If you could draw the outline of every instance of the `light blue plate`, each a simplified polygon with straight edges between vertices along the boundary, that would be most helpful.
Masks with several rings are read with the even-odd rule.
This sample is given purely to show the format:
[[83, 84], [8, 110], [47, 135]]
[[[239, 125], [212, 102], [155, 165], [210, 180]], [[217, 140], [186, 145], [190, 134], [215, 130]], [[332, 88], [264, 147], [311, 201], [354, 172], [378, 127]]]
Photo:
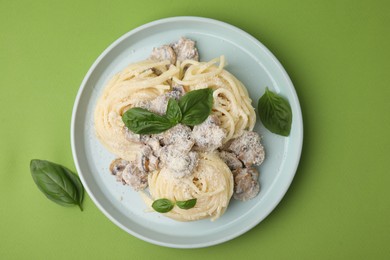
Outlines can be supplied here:
[[[90, 197], [102, 212], [113, 222], [127, 232], [143, 240], [163, 246], [181, 248], [194, 248], [215, 245], [232, 239], [244, 233], [259, 223], [275, 208], [286, 192], [295, 174], [300, 159], [303, 137], [302, 117], [298, 99], [293, 85], [284, 69], [270, 51], [254, 38], [245, 32], [231, 25], [215, 20], [196, 17], [175, 17], [155, 21], [134, 29], [117, 40], [102, 53], [94, 63], [83, 80], [74, 105], [71, 127], [72, 152], [79, 175]], [[287, 98], [292, 106], [293, 118], [291, 135], [286, 138], [271, 133], [262, 126], [259, 119], [255, 128], [263, 137], [262, 141], [266, 150], [266, 160], [259, 168], [260, 174], [261, 191], [257, 197], [247, 202], [241, 202], [232, 200], [225, 214], [214, 222], [207, 220], [192, 222], [178, 222], [167, 218], [157, 213], [145, 212], [146, 207], [138, 193], [116, 181], [110, 174], [108, 168], [110, 163], [115, 157], [104, 148], [95, 137], [93, 125], [93, 113], [96, 102], [108, 80], [116, 73], [120, 71], [130, 63], [148, 58], [153, 47], [176, 41], [182, 36], [196, 40], [202, 62], [225, 54], [228, 64], [226, 69], [236, 76], [247, 88], [256, 108], [259, 97], [264, 93], [266, 86]]]

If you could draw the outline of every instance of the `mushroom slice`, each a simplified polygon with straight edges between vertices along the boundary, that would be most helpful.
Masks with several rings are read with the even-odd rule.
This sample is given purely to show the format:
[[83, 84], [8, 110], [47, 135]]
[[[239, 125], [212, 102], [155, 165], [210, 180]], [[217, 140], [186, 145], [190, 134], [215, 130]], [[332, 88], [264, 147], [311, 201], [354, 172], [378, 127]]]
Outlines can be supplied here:
[[160, 61], [169, 60], [171, 64], [175, 64], [176, 62], [176, 54], [172, 48], [168, 45], [162, 45], [162, 46], [154, 48], [153, 49], [151, 54], [149, 57], [149, 59], [157, 61]]
[[110, 165], [109, 169], [112, 175], [116, 176], [116, 179], [119, 181], [123, 180], [122, 179], [122, 174], [125, 168], [129, 163], [128, 161], [120, 158], [116, 158], [118, 159], [113, 160]]
[[127, 184], [132, 187], [135, 191], [139, 191], [145, 189], [148, 185], [148, 177], [147, 173], [142, 171], [136, 167], [136, 163], [130, 162], [125, 168], [123, 171], [122, 175], [122, 179], [125, 184]]
[[246, 167], [249, 167], [253, 165], [259, 165], [263, 162], [265, 155], [264, 149], [260, 141], [260, 137], [257, 133], [250, 131], [243, 131], [243, 134], [239, 137], [233, 140], [229, 146], [228, 150], [233, 152], [237, 157], [239, 159], [243, 162]]
[[176, 54], [178, 62], [179, 61], [183, 61], [188, 59], [192, 60], [199, 61], [199, 56], [197, 48], [195, 46], [195, 41], [185, 38], [186, 37], [181, 37], [178, 41], [172, 44], [171, 45], [171, 46]]
[[231, 171], [238, 169], [243, 168], [243, 163], [237, 158], [235, 154], [225, 151], [221, 151], [219, 154], [220, 158], [226, 163], [230, 170], [233, 170]]
[[153, 154], [153, 151], [151, 147], [147, 145], [144, 145], [141, 151], [141, 153], [137, 158], [135, 162], [136, 167], [142, 172], [148, 173], [157, 169], [158, 167], [159, 161], [157, 157]]
[[161, 158], [162, 163], [163, 161], [163, 166], [169, 169], [172, 173], [175, 178], [180, 178], [185, 177], [191, 175], [194, 170], [198, 164], [199, 157], [197, 152], [191, 151], [190, 152], [181, 150], [178, 145], [171, 144], [166, 146], [162, 149]]
[[162, 141], [164, 145], [177, 144], [177, 149], [187, 152], [191, 150], [191, 149], [194, 144], [194, 142], [191, 136], [191, 128], [182, 124], [178, 124], [163, 133], [163, 137]]
[[220, 122], [218, 117], [214, 115], [210, 115], [204, 122], [198, 125], [194, 126], [192, 133], [192, 137], [195, 143], [194, 148], [199, 151], [207, 152], [211, 152], [215, 150], [222, 145], [223, 140], [226, 136], [226, 132], [220, 126], [219, 128]]
[[259, 174], [258, 172], [255, 168], [252, 167], [248, 168], [240, 168], [234, 171], [233, 170], [234, 182], [234, 192], [233, 197], [238, 200], [242, 201], [246, 201], [253, 198], [258, 194], [260, 190], [260, 186], [258, 180]]
[[179, 84], [173, 83], [172, 87], [172, 91], [170, 92], [175, 93], [175, 97], [177, 94], [177, 98], [175, 99], [178, 99], [186, 93], [186, 92], [183, 86]]

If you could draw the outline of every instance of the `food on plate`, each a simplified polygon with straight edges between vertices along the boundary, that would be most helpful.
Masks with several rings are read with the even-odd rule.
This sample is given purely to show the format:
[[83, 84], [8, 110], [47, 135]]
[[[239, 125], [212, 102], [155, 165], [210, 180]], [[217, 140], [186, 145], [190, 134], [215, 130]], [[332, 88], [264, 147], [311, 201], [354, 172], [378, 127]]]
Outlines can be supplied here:
[[257, 119], [247, 91], [244, 85], [224, 68], [226, 59], [222, 56], [203, 63], [199, 59], [199, 53], [193, 40], [182, 37], [176, 42], [154, 48], [149, 58], [129, 65], [109, 81], [96, 105], [94, 123], [97, 137], [104, 146], [118, 157], [110, 164], [110, 171], [117, 180], [139, 192], [148, 206], [159, 204], [167, 206], [162, 212], [167, 217], [181, 221], [191, 221], [206, 218], [214, 220], [220, 217], [226, 210], [232, 197], [237, 200], [244, 201], [254, 198], [260, 192], [259, 173], [256, 167], [263, 162], [265, 155], [260, 136], [252, 131]]

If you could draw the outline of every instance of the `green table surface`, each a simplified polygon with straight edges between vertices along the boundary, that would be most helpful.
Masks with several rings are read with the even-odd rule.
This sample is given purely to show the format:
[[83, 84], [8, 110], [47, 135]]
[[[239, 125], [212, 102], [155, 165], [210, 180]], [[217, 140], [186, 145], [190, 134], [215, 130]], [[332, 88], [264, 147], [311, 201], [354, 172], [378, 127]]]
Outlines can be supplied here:
[[[243, 259], [362, 259], [390, 259], [390, 158], [390, 83], [390, 1], [248, 1], [200, 0], [134, 1], [130, 0], [94, 1], [0, 1], [0, 222], [0, 259]], [[70, 123], [73, 104], [82, 79], [96, 58], [106, 47], [123, 34], [143, 24], [160, 18], [189, 15], [207, 17], [224, 21], [243, 29], [258, 39], [271, 50], [283, 65], [293, 81], [302, 106], [304, 125], [304, 142], [301, 160], [293, 183], [282, 201], [266, 219], [247, 233], [231, 241], [212, 247], [197, 249], [174, 249], [157, 246], [135, 238], [119, 228], [102, 214], [87, 195], [84, 202], [84, 210], [62, 207], [46, 199], [33, 182], [29, 169], [30, 159], [37, 158], [57, 162], [75, 170], [70, 143]]]

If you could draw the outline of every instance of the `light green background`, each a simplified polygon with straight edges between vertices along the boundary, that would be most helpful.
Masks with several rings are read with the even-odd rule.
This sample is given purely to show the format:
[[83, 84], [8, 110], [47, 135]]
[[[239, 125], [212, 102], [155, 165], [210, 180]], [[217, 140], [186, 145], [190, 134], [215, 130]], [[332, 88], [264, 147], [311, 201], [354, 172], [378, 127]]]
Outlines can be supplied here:
[[[390, 1], [212, 1], [156, 0], [140, 1], [14, 1], [0, 0], [0, 234], [0, 259], [256, 259], [390, 259], [390, 137], [390, 87], [389, 83], [390, 65]], [[77, 208], [64, 208], [47, 200], [35, 186], [29, 172], [29, 163], [32, 158], [47, 159], [74, 168], [70, 144], [70, 122], [73, 103], [81, 81], [94, 60], [112, 42], [131, 29], [157, 19], [180, 15], [202, 16], [221, 20], [242, 28], [265, 44], [281, 62], [289, 74], [296, 88], [302, 107], [305, 131], [302, 157], [295, 179], [281, 203], [264, 221], [245, 234], [231, 241], [214, 247], [189, 250], [165, 248], [146, 243], [126, 233], [108, 220], [86, 195], [83, 213]]]

